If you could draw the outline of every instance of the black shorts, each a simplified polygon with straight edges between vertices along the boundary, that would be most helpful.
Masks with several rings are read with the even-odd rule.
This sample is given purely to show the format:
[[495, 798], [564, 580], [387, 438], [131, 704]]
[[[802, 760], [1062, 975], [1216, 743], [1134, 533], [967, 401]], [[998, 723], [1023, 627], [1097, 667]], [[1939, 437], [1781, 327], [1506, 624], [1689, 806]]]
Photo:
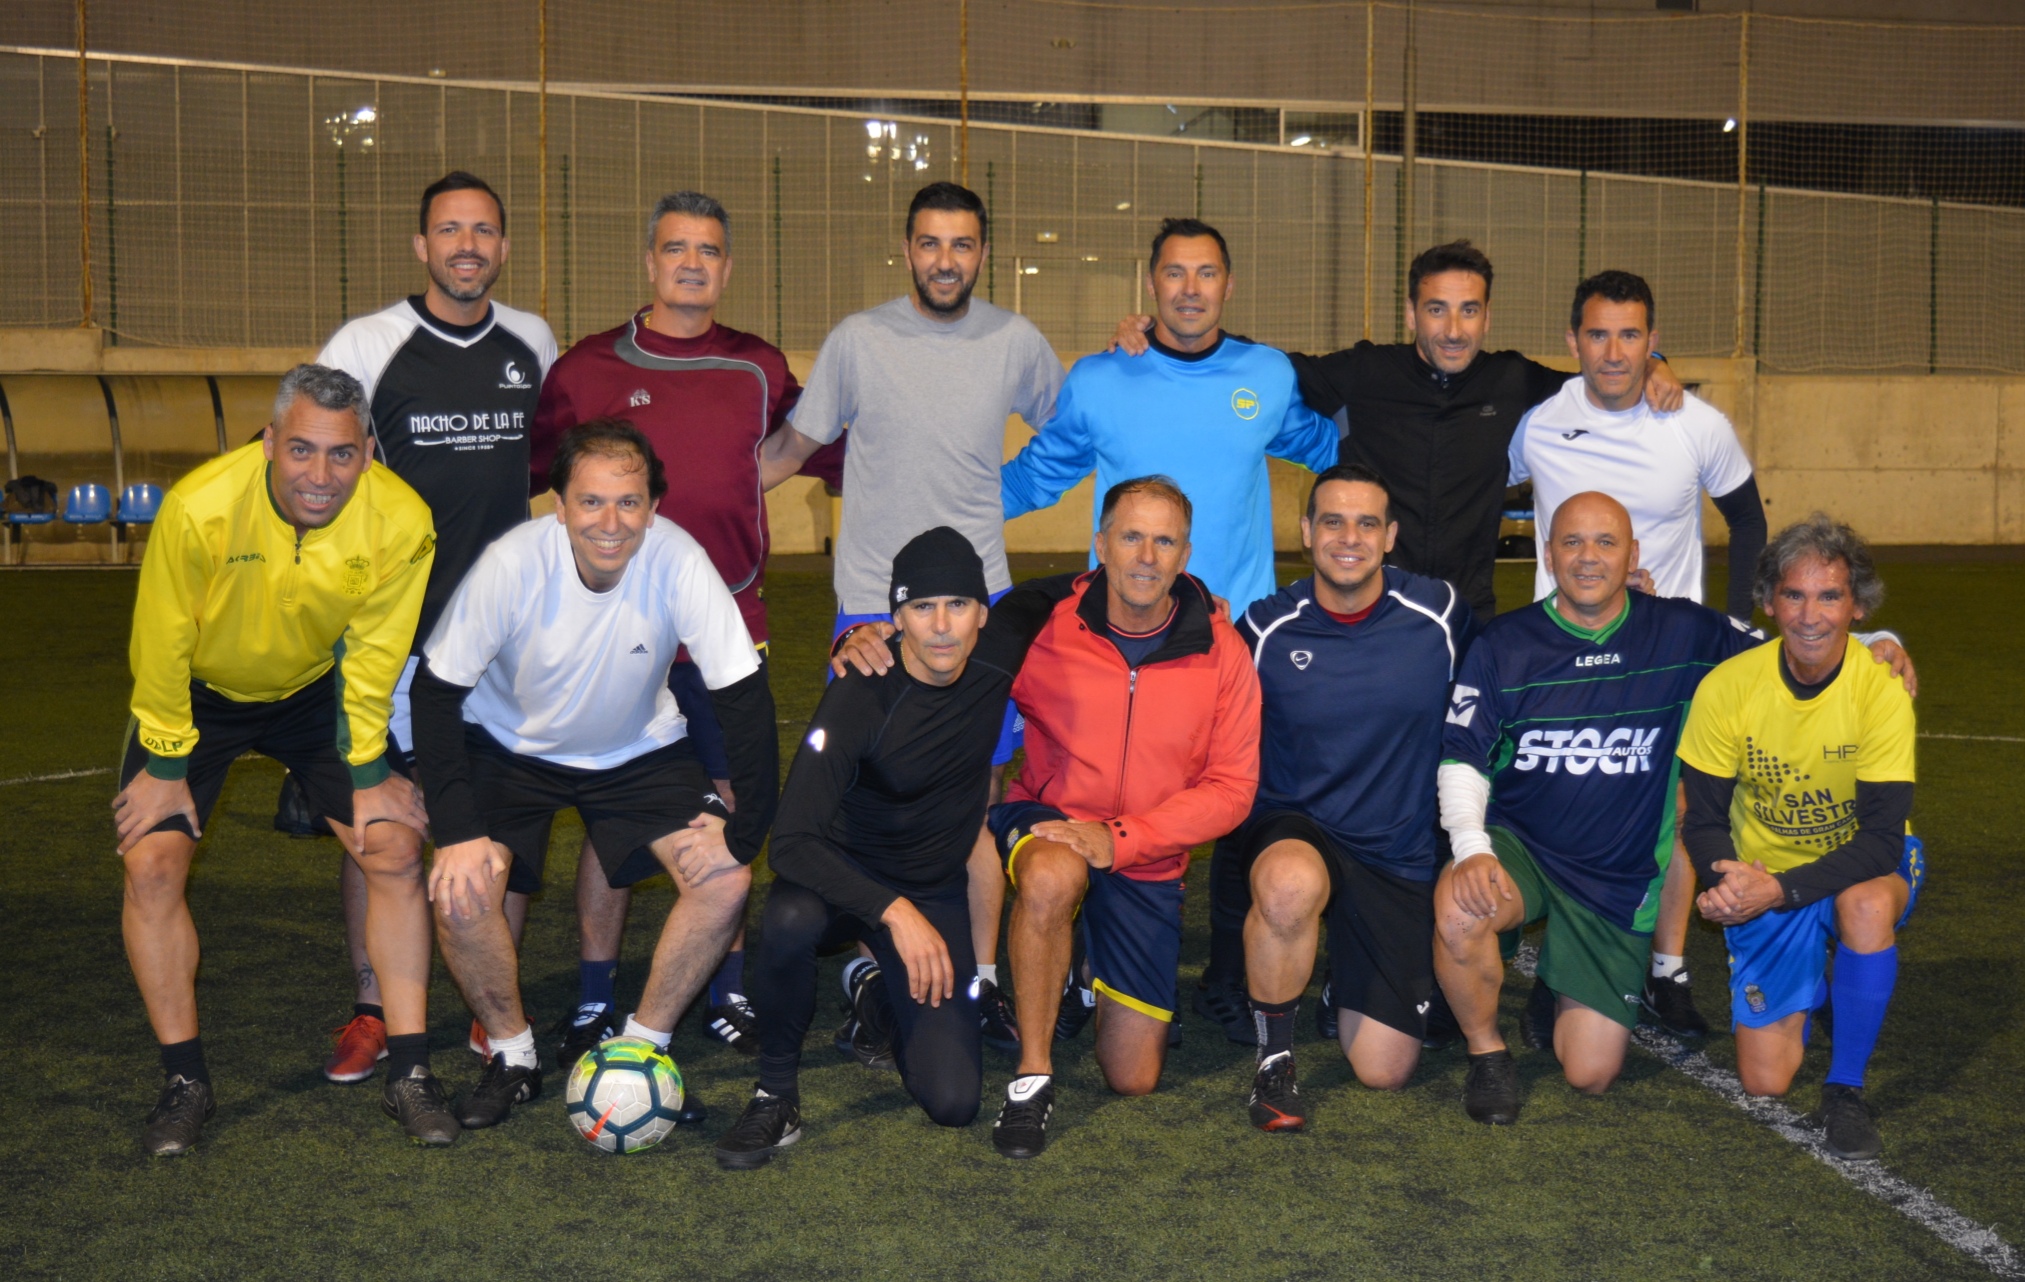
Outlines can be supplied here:
[[1433, 902], [1435, 880], [1418, 881], [1376, 869], [1342, 850], [1328, 832], [1303, 813], [1278, 810], [1257, 817], [1236, 835], [1247, 884], [1253, 863], [1273, 843], [1291, 839], [1312, 845], [1321, 855], [1330, 877], [1331, 895], [1323, 916], [1329, 931], [1330, 975], [1334, 1004], [1417, 1038], [1424, 1034], [1426, 1011], [1435, 989]]
[[506, 846], [515, 858], [507, 889], [528, 895], [540, 889], [553, 818], [560, 809], [577, 808], [610, 886], [625, 888], [663, 871], [649, 847], [654, 841], [684, 828], [701, 812], [728, 819], [728, 812], [686, 738], [603, 770], [573, 768], [512, 752], [475, 726], [466, 726], [474, 792], [491, 838]]
[[[190, 689], [192, 717], [198, 738], [188, 760], [186, 778], [201, 826], [207, 826], [233, 760], [250, 751], [269, 756], [295, 774], [314, 813], [347, 825], [351, 824], [353, 785], [348, 765], [338, 746], [339, 725], [336, 676], [332, 670], [287, 698], [271, 702], [242, 702], [229, 699], [193, 679]], [[120, 772], [122, 790], [146, 766], [148, 754], [139, 741], [137, 724], [130, 722]], [[174, 831], [193, 836], [186, 820], [178, 814], [157, 824], [151, 832]]]

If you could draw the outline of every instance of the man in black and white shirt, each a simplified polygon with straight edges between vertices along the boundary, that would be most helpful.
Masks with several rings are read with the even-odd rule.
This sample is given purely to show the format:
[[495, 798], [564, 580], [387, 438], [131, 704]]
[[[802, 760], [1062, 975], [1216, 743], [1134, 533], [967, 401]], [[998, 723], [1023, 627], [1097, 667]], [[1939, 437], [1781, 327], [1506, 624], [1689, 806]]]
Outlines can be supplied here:
[[[556, 519], [531, 520], [489, 546], [460, 585], [426, 645], [413, 693], [418, 765], [438, 846], [429, 884], [443, 956], [488, 1036], [491, 1053], [484, 1076], [457, 1112], [466, 1128], [494, 1126], [541, 1091], [534, 1037], [519, 999], [517, 949], [502, 914], [511, 868], [539, 877], [555, 811], [576, 807], [612, 886], [627, 886], [666, 869], [680, 893], [656, 947], [644, 995], [623, 1032], [666, 1048], [676, 1021], [716, 967], [740, 922], [750, 875], [777, 806], [778, 752], [773, 699], [735, 601], [697, 540], [653, 511], [667, 484], [662, 464], [636, 427], [601, 418], [569, 429], [556, 452], [550, 478], [560, 501]], [[699, 760], [667, 681], [670, 664], [684, 646], [703, 676], [723, 729], [738, 810], [730, 820]]]
[[[439, 543], [414, 641], [417, 655], [452, 593], [488, 543], [526, 521], [530, 439], [542, 380], [558, 356], [554, 336], [541, 317], [492, 302], [489, 294], [508, 256], [503, 203], [482, 178], [455, 170], [424, 189], [413, 250], [428, 270], [429, 287], [381, 311], [349, 321], [327, 343], [317, 361], [355, 376], [366, 389], [377, 456], [421, 495], [433, 514]], [[378, 984], [364, 951], [364, 883], [352, 860], [344, 860], [341, 876], [348, 940], [357, 984], [355, 1009], [323, 1071], [331, 1081], [356, 1082], [371, 1076], [376, 1060], [386, 1053]], [[413, 743], [408, 694], [417, 660], [411, 655], [395, 692], [388, 757], [394, 768], [411, 775]], [[508, 912], [518, 933], [533, 885], [516, 884]]]

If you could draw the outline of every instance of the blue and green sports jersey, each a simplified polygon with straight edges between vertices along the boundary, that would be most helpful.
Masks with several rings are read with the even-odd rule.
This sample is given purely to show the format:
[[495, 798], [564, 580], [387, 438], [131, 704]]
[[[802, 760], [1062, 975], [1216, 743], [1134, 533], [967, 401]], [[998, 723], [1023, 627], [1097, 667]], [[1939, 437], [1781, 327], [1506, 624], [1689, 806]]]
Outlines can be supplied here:
[[1596, 632], [1578, 628], [1559, 616], [1552, 598], [1497, 617], [1468, 652], [1454, 686], [1443, 738], [1443, 759], [1470, 765], [1492, 780], [1487, 820], [1519, 837], [1545, 874], [1581, 904], [1628, 931], [1651, 932], [1674, 839], [1677, 744], [1696, 688], [1714, 666], [1763, 642], [1764, 635], [1691, 601], [1634, 594], [1616, 620]]

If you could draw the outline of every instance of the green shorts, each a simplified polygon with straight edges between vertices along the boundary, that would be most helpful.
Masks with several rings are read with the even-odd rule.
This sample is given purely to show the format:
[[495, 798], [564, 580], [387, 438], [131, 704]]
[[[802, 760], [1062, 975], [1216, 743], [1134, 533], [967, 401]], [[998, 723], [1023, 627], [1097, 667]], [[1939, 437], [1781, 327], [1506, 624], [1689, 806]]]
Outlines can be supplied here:
[[[1495, 856], [1523, 897], [1525, 927], [1544, 920], [1546, 925], [1539, 952], [1537, 975], [1553, 990], [1629, 1028], [1637, 1027], [1640, 997], [1650, 962], [1651, 934], [1625, 931], [1575, 900], [1542, 872], [1520, 840], [1509, 831], [1492, 825], [1488, 830]], [[1501, 953], [1508, 960], [1516, 953], [1521, 937], [1521, 928], [1500, 934]]]

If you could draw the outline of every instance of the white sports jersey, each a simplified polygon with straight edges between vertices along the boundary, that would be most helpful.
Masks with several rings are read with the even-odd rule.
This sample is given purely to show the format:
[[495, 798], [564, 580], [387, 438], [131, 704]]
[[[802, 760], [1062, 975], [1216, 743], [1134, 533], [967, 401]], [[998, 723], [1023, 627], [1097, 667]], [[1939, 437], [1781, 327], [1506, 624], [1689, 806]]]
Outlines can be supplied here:
[[[1689, 393], [1676, 413], [1658, 414], [1644, 400], [1629, 411], [1602, 410], [1590, 400], [1578, 375], [1551, 398], [1534, 407], [1520, 423], [1509, 448], [1510, 484], [1533, 481], [1536, 549], [1543, 552], [1555, 508], [1572, 495], [1597, 490], [1618, 500], [1629, 510], [1639, 547], [1639, 564], [1653, 575], [1657, 595], [1704, 600], [1701, 492], [1723, 497], [1752, 477], [1752, 466], [1726, 416]], [[1536, 599], [1544, 599], [1555, 587], [1547, 560], [1541, 554], [1536, 573]]]
[[592, 592], [579, 577], [564, 526], [551, 516], [521, 524], [489, 546], [459, 586], [424, 649], [432, 672], [450, 684], [473, 687], [462, 715], [514, 752], [575, 768], [607, 769], [685, 737], [687, 727], [666, 681], [678, 648], [686, 645], [710, 689], [721, 689], [759, 670], [755, 649], [732, 595], [695, 539], [666, 518], [656, 517], [618, 585], [603, 593]]

